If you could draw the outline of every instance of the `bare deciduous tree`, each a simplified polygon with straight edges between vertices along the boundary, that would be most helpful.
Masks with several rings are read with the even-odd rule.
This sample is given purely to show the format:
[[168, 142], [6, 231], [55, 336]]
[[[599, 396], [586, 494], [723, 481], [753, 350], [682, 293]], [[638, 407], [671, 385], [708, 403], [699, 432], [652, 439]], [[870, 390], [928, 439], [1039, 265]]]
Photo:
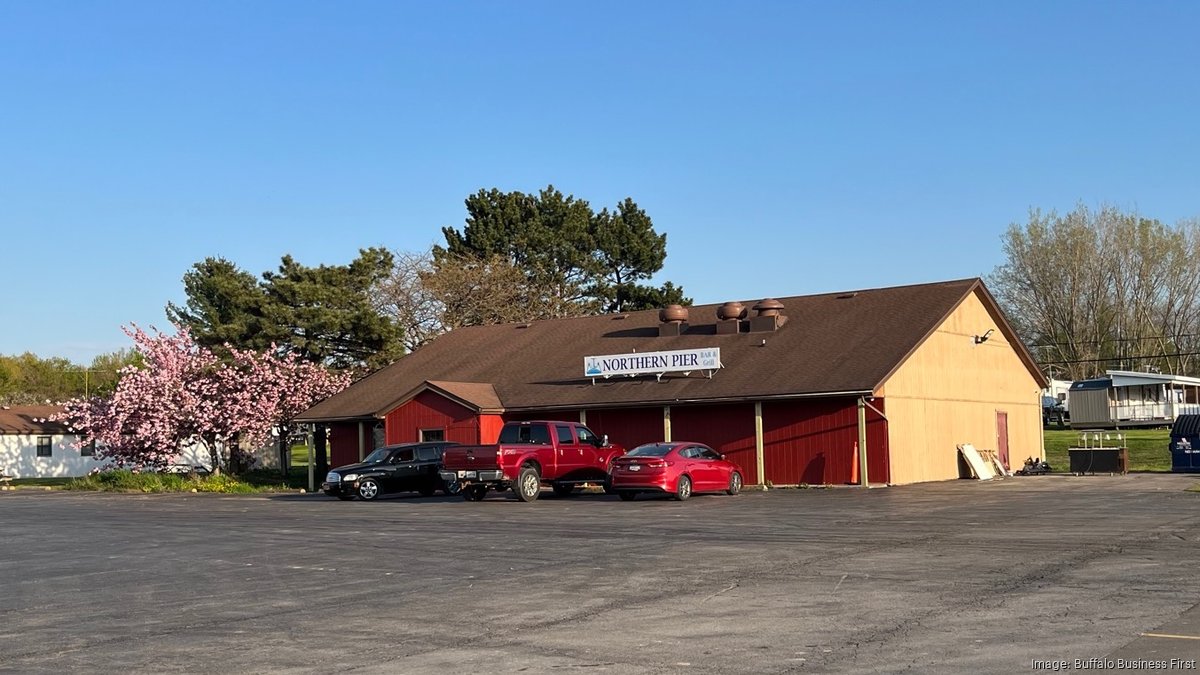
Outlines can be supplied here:
[[443, 306], [437, 295], [427, 287], [424, 278], [432, 274], [434, 270], [432, 255], [428, 251], [420, 253], [393, 251], [394, 265], [391, 273], [374, 289], [373, 296], [377, 310], [393, 319], [402, 330], [405, 350], [410, 353], [446, 330], [442, 321]]
[[1196, 221], [1185, 221], [1174, 227], [1108, 206], [1093, 211], [1082, 205], [1064, 215], [1032, 211], [1027, 223], [1011, 225], [1002, 239], [1007, 262], [995, 270], [988, 281], [1020, 333], [1043, 363], [1056, 367], [1053, 374], [1076, 380], [1095, 376], [1110, 368], [1140, 369], [1147, 366], [1185, 375], [1193, 372], [1200, 325], [1200, 280], [1188, 269], [1200, 250], [1200, 228]]

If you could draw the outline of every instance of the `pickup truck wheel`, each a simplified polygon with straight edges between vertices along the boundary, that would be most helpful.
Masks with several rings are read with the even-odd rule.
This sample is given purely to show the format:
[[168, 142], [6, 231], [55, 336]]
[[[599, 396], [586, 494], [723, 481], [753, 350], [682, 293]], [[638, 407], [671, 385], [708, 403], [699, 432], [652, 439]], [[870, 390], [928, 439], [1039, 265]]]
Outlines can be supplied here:
[[540, 477], [537, 469], [531, 466], [523, 466], [518, 474], [517, 480], [514, 486], [514, 491], [520, 501], [529, 502], [535, 501], [538, 497], [540, 492]]
[[442, 492], [446, 495], [451, 496], [456, 495], [462, 492], [462, 485], [456, 479], [455, 481], [443, 482]]
[[679, 478], [675, 495], [675, 499], [679, 501], [685, 501], [692, 495], [692, 481], [688, 476], [684, 475]]
[[465, 500], [470, 501], [483, 501], [488, 489], [486, 485], [474, 485], [460, 491]]
[[618, 492], [612, 487], [611, 476], [606, 476], [603, 485], [603, 489], [605, 494], [610, 495]]
[[632, 491], [622, 491], [618, 493], [621, 500], [624, 501], [633, 501], [636, 497], [637, 493]]
[[430, 497], [434, 495], [436, 491], [436, 486], [432, 484], [428, 484], [418, 487], [418, 493], [423, 497]]
[[727, 490], [727, 495], [737, 495], [740, 491], [743, 484], [743, 480], [739, 472], [734, 471], [731, 476], [729, 486]]
[[553, 491], [556, 496], [564, 497], [572, 494], [575, 488], [575, 484], [563, 483], [553, 483]]
[[360, 498], [365, 501], [370, 501], [376, 499], [381, 492], [379, 484], [373, 479], [363, 479], [359, 484], [357, 491]]

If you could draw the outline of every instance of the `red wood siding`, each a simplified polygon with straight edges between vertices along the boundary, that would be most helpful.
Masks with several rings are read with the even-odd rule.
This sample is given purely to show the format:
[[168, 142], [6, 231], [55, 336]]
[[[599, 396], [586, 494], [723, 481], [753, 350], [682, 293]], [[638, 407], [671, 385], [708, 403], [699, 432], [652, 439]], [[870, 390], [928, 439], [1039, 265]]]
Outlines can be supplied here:
[[[588, 410], [586, 426], [598, 435], [608, 435], [610, 442], [621, 445], [627, 450], [646, 443], [663, 440], [663, 414], [662, 407], [643, 408]], [[578, 415], [574, 419], [578, 421]]]
[[670, 407], [672, 441], [693, 441], [703, 443], [726, 455], [728, 459], [739, 465], [745, 484], [758, 484], [755, 444], [755, 427], [754, 406], [751, 402], [738, 404], [677, 406]]
[[[858, 439], [856, 399], [829, 399], [782, 402], [763, 403], [764, 467], [766, 478], [774, 484], [846, 484], [851, 480], [854, 449]], [[886, 421], [868, 407], [866, 412], [869, 479], [873, 482], [889, 481]], [[872, 405], [884, 411], [883, 399], [876, 399]]]
[[468, 444], [475, 444], [479, 442], [479, 421], [476, 413], [438, 394], [428, 391], [424, 391], [403, 405], [386, 414], [386, 442], [390, 444], [419, 441], [419, 429], [444, 429], [445, 440]]
[[359, 462], [359, 448], [358, 423], [354, 422], [347, 423], [331, 423], [329, 437], [330, 449], [330, 464], [331, 468]]
[[500, 432], [505, 421], [501, 415], [488, 414], [479, 416], [479, 436], [476, 442], [480, 444], [495, 444], [498, 440]]

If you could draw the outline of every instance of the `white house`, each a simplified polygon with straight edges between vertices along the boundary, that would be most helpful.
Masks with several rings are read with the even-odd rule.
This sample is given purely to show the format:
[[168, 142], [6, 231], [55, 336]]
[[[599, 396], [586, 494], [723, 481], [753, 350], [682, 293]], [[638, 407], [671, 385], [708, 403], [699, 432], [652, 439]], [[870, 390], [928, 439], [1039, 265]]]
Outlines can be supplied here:
[[82, 476], [102, 464], [94, 458], [94, 446], [74, 447], [79, 437], [69, 432], [63, 423], [49, 421], [50, 417], [62, 411], [62, 407], [50, 405], [31, 406], [5, 406], [0, 409], [0, 473], [16, 478]]
[[[69, 431], [63, 423], [48, 421], [63, 410], [62, 406], [48, 405], [0, 407], [0, 475], [16, 478], [75, 477], [87, 475], [91, 471], [110, 463], [97, 459], [94, 445], [85, 444], [77, 448], [79, 437]], [[207, 451], [197, 443], [179, 455], [173, 463], [178, 465], [210, 467], [211, 462]], [[265, 448], [254, 453], [260, 468], [271, 468], [279, 466], [273, 449]]]

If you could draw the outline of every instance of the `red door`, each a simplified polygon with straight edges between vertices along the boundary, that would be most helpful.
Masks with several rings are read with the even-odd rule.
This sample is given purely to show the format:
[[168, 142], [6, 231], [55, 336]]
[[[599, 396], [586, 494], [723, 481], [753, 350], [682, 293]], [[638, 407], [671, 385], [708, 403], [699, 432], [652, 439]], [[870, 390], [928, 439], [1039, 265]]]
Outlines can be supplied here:
[[1009, 447], [1008, 434], [1007, 413], [1002, 411], [997, 411], [997, 442], [998, 456], [1002, 464], [1007, 468], [1011, 469], [1009, 461]]
[[570, 425], [564, 424], [554, 424], [553, 426], [558, 453], [556, 477], [562, 477], [581, 468], [583, 464], [583, 449], [576, 441]]

